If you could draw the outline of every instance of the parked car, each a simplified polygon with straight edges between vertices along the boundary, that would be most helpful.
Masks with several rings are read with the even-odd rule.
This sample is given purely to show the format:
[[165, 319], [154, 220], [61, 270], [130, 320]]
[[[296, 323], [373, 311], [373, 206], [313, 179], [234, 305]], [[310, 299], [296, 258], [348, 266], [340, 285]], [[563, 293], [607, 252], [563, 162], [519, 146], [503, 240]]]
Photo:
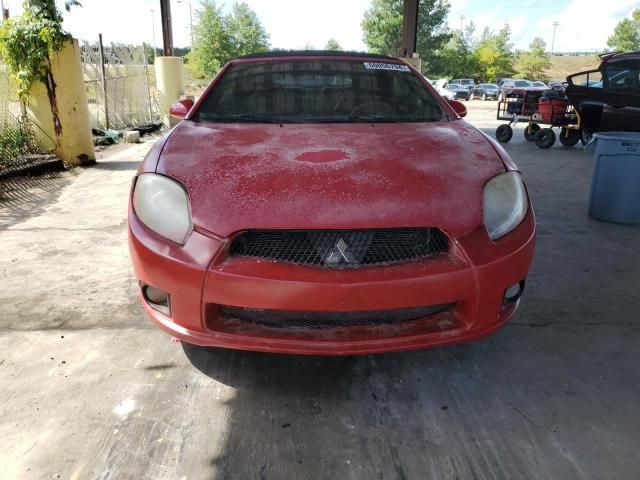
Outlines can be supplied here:
[[498, 81], [499, 91], [498, 96], [498, 100], [502, 100], [505, 92], [509, 90], [518, 89], [523, 89], [530, 88], [530, 84], [529, 81], [520, 79], [502, 79]]
[[469, 100], [471, 96], [471, 91], [464, 86], [457, 84], [449, 84], [448, 89], [452, 92], [454, 96], [453, 98], [457, 100]]
[[563, 93], [564, 93], [565, 90], [568, 84], [568, 82], [564, 81], [551, 81], [549, 84], [550, 89]]
[[471, 98], [479, 98], [485, 100], [491, 99], [496, 100], [498, 97], [499, 88], [497, 84], [487, 83], [483, 83], [475, 86], [471, 93]]
[[598, 69], [577, 73], [567, 77], [568, 85], [565, 92], [571, 103], [579, 114], [582, 122], [582, 137], [583, 143], [588, 142], [593, 133], [601, 131], [629, 131], [640, 132], [640, 51], [623, 53], [608, 54], [601, 57], [601, 63]]
[[449, 84], [447, 79], [439, 79], [432, 83], [435, 89], [441, 96], [447, 100], [454, 100], [455, 95], [453, 91], [448, 88]]
[[550, 89], [549, 85], [541, 81], [530, 81], [530, 83], [531, 87], [535, 87], [540, 88], [547, 90]]
[[454, 79], [449, 82], [449, 85], [459, 85], [471, 91], [476, 84], [474, 80], [472, 79]]
[[171, 115], [184, 120], [157, 142], [138, 169], [131, 191], [128, 220], [130, 250], [142, 306], [155, 323], [174, 337], [191, 344], [259, 351], [334, 355], [406, 350], [477, 339], [501, 327], [516, 311], [532, 259], [535, 239], [534, 215], [523, 179], [507, 153], [485, 134], [461, 119], [467, 111], [461, 101], [444, 101], [424, 79], [400, 59], [379, 55], [342, 52], [271, 52], [239, 58], [226, 64], [195, 104], [185, 99], [171, 106]]

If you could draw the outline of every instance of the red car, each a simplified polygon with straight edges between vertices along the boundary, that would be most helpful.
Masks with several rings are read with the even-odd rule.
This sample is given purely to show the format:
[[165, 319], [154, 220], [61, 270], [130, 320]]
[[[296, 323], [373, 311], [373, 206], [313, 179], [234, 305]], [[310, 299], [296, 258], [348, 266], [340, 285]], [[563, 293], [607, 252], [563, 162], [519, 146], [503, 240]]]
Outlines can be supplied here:
[[227, 63], [195, 105], [185, 100], [172, 107], [172, 113], [185, 119], [150, 150], [134, 180], [129, 209], [130, 250], [144, 308], [157, 325], [180, 340], [197, 345], [272, 352], [339, 355], [415, 349], [475, 339], [494, 331], [510, 318], [517, 308], [534, 252], [535, 218], [523, 180], [514, 163], [497, 142], [459, 118], [467, 112], [460, 102], [443, 100], [417, 71], [400, 60], [386, 56], [324, 52], [279, 52], [246, 57]]

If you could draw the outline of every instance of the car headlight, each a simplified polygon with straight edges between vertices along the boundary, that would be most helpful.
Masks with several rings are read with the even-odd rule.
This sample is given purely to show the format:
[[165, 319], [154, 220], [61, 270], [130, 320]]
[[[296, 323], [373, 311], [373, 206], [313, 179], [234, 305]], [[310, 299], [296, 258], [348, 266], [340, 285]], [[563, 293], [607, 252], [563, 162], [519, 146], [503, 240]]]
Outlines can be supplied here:
[[136, 214], [146, 226], [161, 236], [179, 244], [184, 244], [192, 228], [191, 216], [188, 196], [181, 184], [167, 177], [151, 173], [143, 173], [137, 178], [133, 195], [133, 207]]
[[521, 175], [513, 170], [498, 175], [489, 180], [485, 185], [483, 195], [484, 224], [492, 241], [510, 232], [520, 224], [528, 212], [528, 202], [525, 187]]

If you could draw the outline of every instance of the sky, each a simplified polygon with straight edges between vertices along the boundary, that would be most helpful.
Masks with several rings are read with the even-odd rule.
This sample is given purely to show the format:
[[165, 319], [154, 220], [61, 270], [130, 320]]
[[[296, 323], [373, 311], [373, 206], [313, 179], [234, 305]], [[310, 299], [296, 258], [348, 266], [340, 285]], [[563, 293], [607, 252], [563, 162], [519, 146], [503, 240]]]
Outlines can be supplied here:
[[[535, 36], [543, 37], [550, 49], [553, 36], [553, 23], [558, 22], [554, 46], [556, 52], [594, 51], [606, 48], [606, 41], [618, 21], [629, 16], [633, 8], [640, 8], [640, 0], [494, 0], [450, 0], [451, 6], [448, 22], [451, 28], [459, 29], [461, 24], [466, 25], [473, 20], [478, 36], [486, 26], [497, 31], [506, 21], [512, 27], [512, 41], [516, 49], [525, 49]], [[270, 36], [271, 46], [281, 48], [301, 48], [309, 44], [317, 48], [323, 47], [329, 38], [336, 38], [345, 50], [365, 50], [360, 23], [372, 0], [246, 0], [250, 7], [257, 13]], [[106, 42], [153, 43], [153, 31], [155, 26], [156, 45], [160, 48], [162, 40], [158, 0], [81, 0], [82, 8], [75, 8], [65, 16], [64, 27], [76, 37], [85, 40], [97, 40], [98, 33], [102, 33]], [[189, 4], [191, 3], [194, 16], [200, 0], [171, 0], [174, 35], [174, 45], [189, 46]], [[12, 13], [18, 13], [23, 0], [2, 0]], [[219, 0], [226, 12], [235, 0]]]

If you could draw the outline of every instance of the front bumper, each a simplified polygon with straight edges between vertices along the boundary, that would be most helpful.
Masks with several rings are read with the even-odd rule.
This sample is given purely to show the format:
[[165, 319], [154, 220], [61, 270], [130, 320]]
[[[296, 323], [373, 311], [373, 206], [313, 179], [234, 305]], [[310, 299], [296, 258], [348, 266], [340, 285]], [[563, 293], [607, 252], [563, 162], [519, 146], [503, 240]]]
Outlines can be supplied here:
[[[129, 211], [129, 246], [137, 279], [171, 294], [171, 316], [158, 312], [142, 299], [145, 310], [159, 327], [183, 341], [198, 345], [270, 352], [335, 355], [358, 354], [416, 349], [477, 339], [496, 330], [513, 315], [519, 302], [503, 307], [504, 290], [526, 278], [534, 253], [535, 221], [531, 208], [523, 223], [507, 236], [492, 244], [483, 227], [451, 240], [451, 252], [446, 256], [419, 262], [354, 270], [321, 269], [243, 258], [228, 258], [228, 240], [217, 238], [195, 229], [185, 246], [170, 245], [141, 224], [133, 212]], [[408, 322], [375, 326], [349, 326], [333, 328], [276, 328], [222, 317], [220, 305], [255, 309], [324, 312], [355, 312], [405, 308], [444, 304], [454, 305], [446, 311]]]

